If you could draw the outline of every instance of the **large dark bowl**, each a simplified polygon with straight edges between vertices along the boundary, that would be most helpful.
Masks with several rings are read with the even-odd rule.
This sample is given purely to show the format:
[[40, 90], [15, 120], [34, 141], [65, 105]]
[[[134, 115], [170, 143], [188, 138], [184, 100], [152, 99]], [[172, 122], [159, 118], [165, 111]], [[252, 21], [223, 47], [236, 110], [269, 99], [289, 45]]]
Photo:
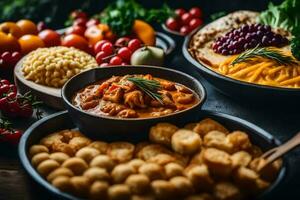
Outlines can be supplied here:
[[[117, 67], [98, 68], [86, 71], [72, 78], [66, 83], [62, 89], [62, 96], [66, 106], [74, 122], [79, 128], [81, 131], [94, 138], [103, 137], [109, 140], [130, 138], [132, 140], [138, 140], [147, 138], [146, 130], [155, 123], [166, 121], [182, 124], [192, 120], [203, 104], [206, 96], [205, 90], [201, 83], [194, 78], [181, 72], [170, 69], [160, 67], [144, 66], [115, 66]], [[140, 118], [126, 119], [101, 115], [91, 114], [80, 109], [72, 104], [72, 98], [77, 92], [86, 86], [91, 84], [111, 77], [114, 75], [139, 74], [149, 74], [157, 77], [173, 81], [184, 85], [190, 88], [199, 96], [200, 100], [196, 105], [188, 109], [165, 116], [149, 118]]]
[[[32, 125], [24, 134], [21, 139], [19, 145], [19, 156], [22, 164], [28, 174], [39, 184], [48, 190], [49, 192], [55, 196], [53, 199], [61, 199], [78, 200], [80, 199], [68, 194], [60, 191], [54, 187], [38, 174], [31, 164], [30, 159], [28, 155], [28, 150], [31, 145], [39, 143], [40, 139], [41, 139], [49, 134], [59, 130], [76, 128], [69, 114], [65, 111], [63, 111], [46, 117]], [[197, 121], [208, 117], [218, 121], [224, 125], [231, 130], [240, 130], [244, 131], [248, 133], [252, 142], [257, 145], [261, 147], [264, 151], [281, 144], [280, 142], [271, 135], [265, 131], [255, 125], [237, 117], [232, 116], [225, 114], [207, 111], [204, 110], [197, 114], [196, 113]], [[284, 157], [282, 168], [276, 180], [260, 197], [261, 200], [272, 199], [274, 194], [281, 185], [284, 180], [288, 166], [289, 165]], [[109, 128], [108, 126], [104, 126], [103, 129]]]
[[268, 86], [261, 85], [249, 83], [230, 78], [220, 74], [212, 70], [204, 62], [199, 62], [194, 58], [192, 56], [188, 50], [190, 42], [192, 38], [201, 28], [186, 37], [183, 45], [182, 50], [184, 57], [194, 66], [197, 71], [201, 73], [204, 78], [219, 91], [224, 94], [238, 100], [242, 99], [247, 101], [262, 102], [274, 103], [275, 105], [281, 102], [299, 103], [300, 98], [300, 89], [284, 88]]

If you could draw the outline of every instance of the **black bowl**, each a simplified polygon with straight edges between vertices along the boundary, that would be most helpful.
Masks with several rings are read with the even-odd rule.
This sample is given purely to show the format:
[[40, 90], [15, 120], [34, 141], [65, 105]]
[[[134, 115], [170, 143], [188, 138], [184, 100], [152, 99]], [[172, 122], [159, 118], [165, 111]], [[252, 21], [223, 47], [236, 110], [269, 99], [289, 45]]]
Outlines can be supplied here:
[[222, 93], [233, 98], [237, 100], [243, 99], [249, 102], [267, 102], [271, 104], [277, 105], [282, 102], [298, 103], [300, 99], [300, 89], [284, 88], [268, 86], [254, 84], [237, 80], [220, 74], [216, 72], [211, 69], [203, 62], [199, 62], [194, 58], [192, 56], [188, 50], [190, 42], [192, 38], [202, 27], [186, 37], [182, 47], [182, 51], [185, 58], [195, 67], [198, 72], [200, 72], [205, 79], [218, 90]]
[[[19, 146], [19, 156], [22, 164], [28, 174], [39, 184], [48, 190], [52, 194], [55, 196], [55, 199], [61, 199], [78, 200], [80, 199], [68, 194], [60, 191], [54, 187], [38, 174], [31, 164], [28, 154], [29, 147], [34, 144], [38, 144], [40, 140], [47, 135], [59, 130], [76, 128], [76, 126], [73, 122], [69, 114], [65, 111], [63, 111], [46, 117], [32, 125], [23, 135], [20, 141]], [[224, 125], [231, 130], [240, 130], [244, 131], [248, 133], [250, 138], [253, 143], [259, 146], [265, 151], [276, 146], [280, 145], [280, 142], [271, 135], [265, 131], [253, 124], [237, 117], [232, 116], [225, 114], [208, 111], [204, 110], [197, 114], [196, 113], [197, 121], [208, 117], [218, 121]], [[259, 199], [272, 199], [274, 194], [281, 185], [285, 178], [288, 164], [285, 158], [283, 160], [283, 165], [279, 174], [277, 178], [273, 184], [263, 193], [261, 195]], [[102, 127], [106, 129], [108, 126]]]
[[[149, 127], [159, 122], [167, 121], [182, 124], [192, 120], [203, 104], [206, 97], [206, 93], [204, 88], [201, 83], [192, 77], [181, 72], [166, 68], [147, 66], [114, 66], [116, 67], [98, 68], [87, 71], [77, 75], [69, 80], [62, 89], [62, 96], [66, 106], [74, 122], [79, 128], [83, 132], [89, 135], [89, 137], [96, 138], [100, 137], [107, 140], [124, 139], [138, 140], [143, 139], [147, 139], [147, 134], [144, 134]], [[138, 74], [147, 74], [149, 73], [156, 77], [162, 78], [183, 84], [193, 90], [199, 96], [200, 100], [196, 105], [188, 109], [168, 115], [154, 118], [145, 118], [125, 119], [100, 115], [96, 115], [88, 113], [72, 105], [72, 99], [75, 93], [86, 86], [101, 80], [109, 78], [115, 75]]]

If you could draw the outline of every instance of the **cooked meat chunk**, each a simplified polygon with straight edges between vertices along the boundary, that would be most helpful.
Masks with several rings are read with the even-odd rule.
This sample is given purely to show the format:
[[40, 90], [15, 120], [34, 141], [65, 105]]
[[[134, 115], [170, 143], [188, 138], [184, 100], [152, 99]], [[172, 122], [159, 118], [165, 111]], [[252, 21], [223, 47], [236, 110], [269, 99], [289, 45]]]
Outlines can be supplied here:
[[129, 106], [131, 108], [137, 108], [135, 107], [141, 108], [145, 108], [146, 106], [144, 100], [144, 98], [142, 92], [138, 90], [134, 90], [134, 91], [127, 93], [124, 94], [124, 101], [125, 105]]

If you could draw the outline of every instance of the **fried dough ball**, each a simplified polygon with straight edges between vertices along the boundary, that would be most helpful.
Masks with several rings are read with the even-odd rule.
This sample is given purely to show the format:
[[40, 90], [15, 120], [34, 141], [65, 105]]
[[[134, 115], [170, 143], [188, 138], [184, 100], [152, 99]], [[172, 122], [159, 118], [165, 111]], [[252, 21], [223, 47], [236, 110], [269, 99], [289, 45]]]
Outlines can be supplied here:
[[184, 127], [184, 129], [187, 129], [193, 131], [193, 130], [197, 124], [198, 123], [188, 123], [190, 124], [186, 124]]
[[114, 143], [110, 143], [107, 151], [107, 155], [113, 160], [119, 163], [127, 162], [128, 161], [132, 159], [134, 151], [134, 145], [130, 144], [132, 143], [124, 142], [112, 142]]
[[176, 192], [181, 196], [186, 196], [193, 193], [194, 191], [193, 185], [189, 179], [185, 177], [181, 176], [177, 176], [170, 179], [170, 183], [172, 183], [176, 189]]
[[55, 160], [61, 164], [66, 160], [70, 158], [70, 156], [62, 152], [55, 152], [51, 154], [50, 153], [50, 158], [54, 160]]
[[111, 158], [106, 155], [99, 155], [97, 156], [91, 160], [90, 165], [92, 167], [98, 167], [103, 168], [107, 170], [109, 172], [115, 167], [115, 163]]
[[118, 165], [112, 170], [111, 175], [114, 182], [115, 183], [123, 183], [129, 175], [133, 174], [137, 171], [130, 165], [126, 164], [120, 164]]
[[181, 129], [177, 131], [176, 131], [172, 137], [172, 147], [174, 151], [179, 153], [181, 154], [185, 154], [189, 155], [194, 153], [198, 151], [200, 149], [202, 141], [199, 135], [196, 133], [192, 131], [185, 129]]
[[218, 131], [209, 131], [204, 137], [204, 146], [207, 147], [211, 147], [226, 151], [226, 152], [230, 152], [229, 153], [233, 151], [233, 144], [227, 141], [226, 138], [226, 134], [222, 132]]
[[259, 178], [257, 179], [256, 180], [256, 190], [252, 192], [259, 194], [257, 193], [260, 193], [268, 188], [271, 184], [271, 183], [264, 180], [260, 178]]
[[128, 165], [131, 165], [137, 172], [139, 168], [139, 167], [143, 165], [144, 163], [145, 165], [145, 161], [144, 161], [140, 159], [134, 159], [130, 161], [129, 160]]
[[155, 196], [151, 194], [148, 194], [144, 195], [132, 195], [131, 200], [156, 200]]
[[183, 175], [184, 168], [180, 165], [177, 163], [169, 163], [164, 166], [165, 172], [167, 178], [171, 178], [175, 176], [179, 176]]
[[144, 174], [149, 177], [150, 180], [163, 179], [164, 179], [164, 172], [163, 168], [159, 165], [154, 163], [146, 163], [144, 164], [139, 168], [138, 172], [142, 174]]
[[109, 187], [108, 191], [108, 195], [110, 200], [129, 200], [131, 198], [131, 194], [130, 190], [128, 186], [124, 184], [116, 184]]
[[60, 142], [55, 142], [52, 144], [52, 148], [53, 152], [62, 152], [70, 156], [73, 156], [75, 153], [75, 151], [69, 144]]
[[230, 155], [224, 151], [213, 148], [208, 148], [204, 150], [203, 155], [203, 159], [204, 163], [208, 166], [210, 172], [214, 175], [218, 176], [225, 177], [229, 176], [232, 170], [232, 163]]
[[69, 143], [70, 140], [75, 137], [79, 137], [83, 135], [78, 131], [74, 130], [61, 130], [63, 131], [58, 132], [62, 137], [61, 141], [65, 143]]
[[84, 147], [89, 145], [91, 142], [91, 140], [85, 137], [76, 137], [72, 138], [69, 142], [69, 144], [75, 152]]
[[100, 154], [106, 154], [107, 152], [108, 147], [108, 143], [100, 141], [95, 141], [91, 143], [87, 146], [90, 147], [91, 147], [98, 150]]
[[172, 162], [176, 161], [176, 158], [168, 154], [159, 154], [155, 156], [150, 158], [148, 161], [149, 162], [156, 163], [160, 165], [164, 165], [169, 163]]
[[62, 166], [63, 167], [69, 168], [75, 175], [81, 175], [88, 167], [87, 163], [81, 158], [75, 157], [71, 157], [73, 158], [70, 158], [63, 163]]
[[253, 158], [255, 158], [260, 157], [263, 153], [261, 149], [262, 148], [257, 147], [259, 146], [253, 145], [252, 145], [247, 151], [251, 154]]
[[176, 196], [176, 190], [174, 185], [168, 181], [162, 180], [155, 180], [151, 182], [151, 186], [152, 190], [155, 195], [156, 198], [159, 199], [165, 200], [166, 199], [174, 199]]
[[83, 176], [84, 176], [90, 180], [91, 182], [98, 181], [108, 181], [110, 180], [110, 176], [108, 172], [105, 169], [97, 167], [93, 167], [88, 169], [84, 172]]
[[149, 135], [149, 139], [154, 143], [165, 145], [170, 147], [171, 145], [171, 140], [172, 136], [178, 129], [179, 128], [174, 125], [169, 123], [159, 123], [152, 127], [151, 127]]
[[59, 133], [61, 132], [55, 132], [57, 133], [53, 133], [41, 139], [40, 144], [44, 145], [51, 150], [52, 150], [52, 145], [55, 143], [61, 143], [63, 138], [63, 136]]
[[57, 161], [49, 159], [43, 161], [37, 166], [37, 170], [41, 175], [45, 177], [51, 172], [60, 166], [60, 165]]
[[69, 192], [72, 190], [72, 185], [70, 181], [70, 177], [66, 176], [59, 176], [55, 178], [54, 178], [51, 183], [55, 188], [57, 188], [62, 191]]
[[171, 151], [164, 147], [164, 146], [157, 144], [151, 144], [144, 147], [137, 153], [137, 157], [146, 161], [147, 161], [151, 158], [159, 154], [171, 154]]
[[256, 185], [256, 179], [260, 178], [259, 177], [259, 176], [255, 171], [245, 167], [239, 167], [235, 172], [233, 176], [236, 184], [243, 188], [252, 190], [255, 189]]
[[186, 200], [214, 200], [213, 196], [211, 194], [203, 193], [201, 194], [191, 195], [183, 199]]
[[210, 191], [212, 187], [214, 182], [210, 175], [209, 171], [206, 165], [191, 165], [187, 167], [184, 172], [185, 176], [190, 180], [194, 187], [195, 188], [199, 190]]
[[87, 162], [87, 163], [91, 163], [89, 162], [95, 157], [101, 153], [98, 150], [91, 147], [84, 147], [77, 151], [78, 152], [74, 155], [77, 157], [81, 158]]
[[201, 150], [201, 151], [193, 156], [190, 161], [190, 164], [196, 164], [200, 165], [204, 163], [203, 160], [203, 155], [204, 149]]
[[227, 138], [228, 142], [232, 144], [234, 149], [234, 151], [246, 150], [250, 148], [251, 147], [251, 143], [249, 138], [247, 134], [245, 132], [239, 131], [235, 131], [227, 135]]
[[95, 200], [103, 200], [108, 198], [108, 194], [109, 184], [107, 182], [103, 181], [95, 181], [91, 186], [89, 191], [89, 195], [90, 199]]
[[60, 167], [54, 170], [47, 176], [47, 180], [50, 182], [51, 182], [56, 178], [60, 176], [65, 176], [70, 177], [74, 176], [74, 174], [70, 169], [62, 167]]
[[174, 158], [175, 156], [175, 161], [173, 162], [175, 162], [183, 166], [184, 167], [188, 165], [186, 164], [188, 164], [190, 160], [190, 156], [186, 155], [182, 155], [178, 153], [175, 153], [175, 152], [171, 154]]
[[49, 150], [46, 146], [42, 145], [34, 145], [30, 147], [29, 152], [30, 157], [32, 157], [37, 154], [39, 153], [46, 152], [44, 153], [49, 153]]
[[282, 161], [283, 160], [279, 159], [268, 165], [262, 168], [265, 164], [266, 160], [265, 160], [261, 158], [254, 158], [256, 159], [252, 160], [249, 166], [250, 168], [251, 169], [259, 173], [261, 177], [262, 178], [266, 180], [271, 182], [275, 180], [277, 177], [282, 165]]
[[232, 164], [234, 168], [241, 167], [241, 166], [244, 167], [248, 166], [252, 159], [252, 157], [248, 152], [242, 151], [238, 151], [240, 152], [237, 152], [232, 155], [231, 156]]
[[217, 122], [209, 118], [207, 118], [197, 123], [198, 124], [194, 127], [193, 131], [197, 133], [202, 137], [203, 137], [208, 133], [211, 131], [216, 130], [228, 134], [226, 133], [230, 133], [229, 132], [224, 126]]
[[42, 153], [38, 153], [33, 156], [31, 160], [31, 164], [34, 166], [36, 166], [40, 163], [45, 160], [48, 160], [50, 156], [47, 152], [40, 152]]
[[146, 141], [142, 142], [140, 142], [135, 145], [135, 149], [134, 156], [137, 157], [138, 153], [145, 147], [149, 145], [151, 145], [151, 143]]
[[129, 176], [128, 176], [125, 182], [126, 186], [127, 184], [133, 194], [144, 194], [148, 190], [150, 185], [150, 181], [149, 179], [146, 175], [142, 174], [133, 174]]
[[242, 198], [241, 193], [238, 187], [233, 184], [229, 182], [220, 182], [216, 184], [214, 188], [214, 195], [217, 200], [239, 200]]
[[88, 178], [83, 176], [75, 176], [70, 178], [70, 182], [72, 186], [73, 190], [71, 191], [76, 195], [80, 197], [84, 197], [88, 195], [90, 187], [90, 183]]

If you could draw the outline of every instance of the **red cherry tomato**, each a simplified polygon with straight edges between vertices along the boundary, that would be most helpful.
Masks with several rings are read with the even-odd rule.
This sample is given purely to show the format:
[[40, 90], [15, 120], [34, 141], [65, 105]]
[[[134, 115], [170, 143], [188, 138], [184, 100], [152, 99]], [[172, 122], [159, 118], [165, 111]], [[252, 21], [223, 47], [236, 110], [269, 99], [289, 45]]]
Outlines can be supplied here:
[[111, 42], [107, 42], [103, 44], [101, 48], [102, 52], [103, 51], [108, 55], [112, 55], [112, 54], [114, 50], [113, 46]]
[[41, 31], [38, 35], [43, 41], [46, 47], [57, 46], [59, 46], [61, 42], [61, 38], [59, 34], [55, 31], [53, 30], [48, 29]]
[[191, 30], [192, 28], [192, 30], [200, 26], [201, 24], [202, 26], [202, 22], [203, 23], [201, 19], [197, 18], [195, 18], [191, 20], [189, 24]]
[[75, 20], [73, 24], [73, 26], [79, 26], [86, 27], [87, 19], [85, 18], [79, 18]]
[[2, 52], [1, 59], [3, 59], [4, 63], [10, 63], [11, 59], [12, 56], [10, 52], [7, 51], [3, 53]]
[[121, 65], [122, 61], [122, 60], [123, 59], [118, 56], [114, 56], [113, 59], [112, 57], [109, 63], [109, 64], [114, 65]]
[[11, 58], [13, 63], [16, 64], [21, 58], [21, 53], [19, 52], [13, 52], [12, 54], [12, 58]]
[[127, 47], [123, 47], [119, 49], [117, 55], [123, 59], [124, 60], [129, 61], [130, 59], [132, 54], [131, 50]]
[[180, 17], [187, 12], [186, 11], [186, 10], [182, 8], [179, 8], [175, 10], [176, 15]]
[[1, 79], [0, 81], [0, 85], [9, 85], [11, 83], [9, 81], [5, 79]]
[[180, 29], [180, 33], [183, 35], [187, 35], [190, 31], [190, 28], [187, 26], [182, 26]]
[[74, 47], [81, 50], [88, 52], [89, 50], [89, 46], [87, 40], [85, 38], [75, 34], [71, 34], [66, 36], [65, 36], [62, 41], [62, 46], [70, 47]]
[[96, 60], [99, 65], [103, 63], [104, 60], [103, 59], [108, 56], [104, 51], [99, 51], [101, 52], [97, 53], [96, 58]]
[[67, 28], [66, 33], [66, 35], [72, 34], [76, 34], [80, 36], [84, 36], [84, 35], [86, 28], [82, 26], [74, 25], [74, 26]]
[[74, 19], [83, 18], [87, 18], [87, 14], [85, 12], [78, 10], [76, 10], [71, 13], [71, 18]]
[[38, 22], [37, 26], [38, 32], [40, 32], [46, 29], [47, 27], [45, 23], [46, 22], [41, 21], [39, 22]]
[[94, 47], [94, 51], [96, 54], [100, 52], [103, 45], [104, 44], [110, 41], [106, 40], [102, 40], [98, 42], [97, 42]]
[[86, 26], [86, 27], [90, 27], [96, 25], [97, 25], [101, 22], [97, 19], [91, 18], [91, 19], [87, 21]]
[[119, 47], [127, 46], [130, 40], [130, 38], [126, 37], [122, 37], [118, 39], [115, 43], [116, 46], [121, 46]]
[[179, 24], [176, 19], [172, 18], [168, 18], [166, 22], [167, 29], [168, 28], [171, 30], [175, 31], [179, 29]]
[[186, 13], [182, 15], [181, 18], [182, 21], [184, 25], [188, 25], [190, 21], [192, 18], [191, 14], [187, 13]]
[[193, 17], [198, 18], [202, 17], [202, 10], [198, 7], [194, 7], [190, 9], [189, 12]]
[[5, 141], [6, 141], [13, 145], [17, 145], [18, 144], [20, 139], [22, 135], [22, 132], [18, 130], [15, 130], [15, 131], [2, 135], [5, 137]]
[[128, 48], [133, 52], [137, 50], [137, 49], [141, 47], [141, 41], [138, 39], [133, 39], [129, 41], [128, 44]]

